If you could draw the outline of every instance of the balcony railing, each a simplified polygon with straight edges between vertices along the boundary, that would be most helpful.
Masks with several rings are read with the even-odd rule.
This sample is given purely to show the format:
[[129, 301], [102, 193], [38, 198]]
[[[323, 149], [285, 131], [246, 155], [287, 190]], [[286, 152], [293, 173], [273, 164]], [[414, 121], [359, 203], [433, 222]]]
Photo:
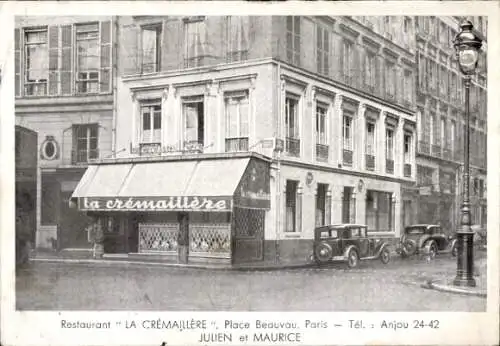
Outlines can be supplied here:
[[441, 157], [441, 146], [437, 145], [432, 145], [431, 147], [432, 151], [431, 154], [436, 157]]
[[241, 137], [239, 138], [226, 138], [225, 141], [225, 151], [227, 152], [248, 151], [249, 143], [249, 138], [247, 137]]
[[323, 161], [328, 161], [329, 155], [329, 147], [328, 145], [320, 144], [316, 144], [316, 156], [318, 160]]
[[412, 173], [412, 168], [411, 164], [404, 164], [404, 177], [411, 177]]
[[449, 149], [443, 149], [442, 151], [443, 159], [450, 160], [452, 160], [452, 151]]
[[375, 156], [373, 155], [367, 155], [369, 154], [365, 155], [366, 165], [366, 169], [372, 171], [375, 169]]
[[71, 163], [71, 164], [76, 165], [84, 165], [88, 164], [89, 160], [93, 159], [97, 159], [99, 156], [99, 151], [100, 150], [97, 149], [93, 150], [72, 150]]
[[288, 155], [293, 156], [299, 157], [300, 155], [300, 139], [296, 138], [286, 137], [285, 144], [285, 151]]
[[430, 154], [430, 144], [427, 142], [423, 141], [419, 141], [418, 144], [418, 153], [421, 154]]
[[394, 160], [390, 159], [386, 159], [386, 173], [393, 174], [394, 174]]
[[351, 166], [353, 162], [353, 150], [343, 149], [343, 164]]

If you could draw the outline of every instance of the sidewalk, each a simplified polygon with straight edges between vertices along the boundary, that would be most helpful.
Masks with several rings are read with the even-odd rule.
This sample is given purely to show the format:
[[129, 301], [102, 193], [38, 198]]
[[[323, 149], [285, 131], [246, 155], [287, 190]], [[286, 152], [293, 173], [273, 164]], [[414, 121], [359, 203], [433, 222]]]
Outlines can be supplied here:
[[[102, 258], [93, 258], [92, 251], [79, 251], [75, 252], [71, 251], [49, 252], [33, 252], [29, 258], [35, 262], [43, 262], [62, 263], [106, 265], [138, 265], [183, 268], [219, 270], [261, 271], [269, 271], [287, 269], [292, 269], [315, 268], [319, 266], [316, 263], [307, 261], [292, 263], [277, 263], [274, 261], [267, 261], [229, 265], [219, 264], [182, 264], [154, 259], [131, 257], [124, 255], [120, 256], [106, 255]], [[391, 262], [396, 262], [401, 260], [399, 255], [394, 252], [391, 255]], [[341, 262], [331, 264], [332, 267], [342, 265]], [[377, 262], [377, 260], [370, 260], [369, 262]], [[329, 265], [323, 266], [328, 267]]]
[[474, 269], [475, 270], [474, 277], [476, 283], [476, 287], [466, 287], [456, 286], [453, 284], [454, 276], [435, 278], [422, 284], [421, 287], [427, 289], [431, 289], [442, 292], [452, 293], [475, 296], [486, 298], [487, 296], [487, 257], [479, 255], [475, 260]]

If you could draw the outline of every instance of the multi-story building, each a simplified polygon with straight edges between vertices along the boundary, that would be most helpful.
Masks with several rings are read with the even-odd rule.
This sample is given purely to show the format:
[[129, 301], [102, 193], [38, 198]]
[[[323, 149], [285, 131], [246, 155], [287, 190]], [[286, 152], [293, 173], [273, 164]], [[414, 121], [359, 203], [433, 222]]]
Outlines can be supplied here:
[[38, 132], [38, 141], [37, 230], [36, 245], [40, 248], [58, 249], [79, 248], [89, 248], [89, 244], [85, 230], [89, 223], [88, 216], [69, 207], [69, 199], [87, 167], [89, 160], [110, 155], [113, 149], [112, 145], [114, 133], [113, 121], [114, 117], [113, 106], [114, 60], [113, 49], [115, 30], [115, 22], [112, 17], [71, 17], [59, 16], [41, 17], [17, 17], [15, 32], [15, 102], [16, 124]]
[[[463, 75], [459, 70], [452, 41], [458, 33], [461, 17], [415, 17], [418, 75], [416, 88], [417, 92], [418, 122], [417, 171], [419, 192], [419, 201], [418, 221], [424, 223], [439, 223], [450, 232], [454, 232], [459, 224], [459, 216], [462, 197], [462, 184], [464, 154], [465, 108], [465, 92]], [[487, 95], [486, 82], [486, 42], [485, 40], [478, 74], [473, 77], [470, 92], [471, 127], [470, 138], [471, 176], [471, 194], [473, 223], [485, 225], [486, 221], [486, 196], [485, 192], [486, 170], [486, 136], [487, 130], [486, 99]], [[486, 39], [486, 25], [485, 18], [480, 17], [473, 19], [482, 39]]]
[[304, 261], [312, 252], [313, 227], [321, 224], [346, 222], [365, 223], [374, 234], [390, 238], [399, 236], [403, 218], [413, 219], [416, 170], [416, 120], [414, 108], [415, 60], [414, 24], [412, 17], [350, 17], [218, 16], [170, 17], [137, 16], [119, 18], [119, 75], [117, 82], [116, 155], [90, 167], [73, 195], [80, 209], [95, 214], [97, 228], [111, 239], [105, 252], [157, 255], [184, 263], [209, 259], [229, 263], [253, 261]]

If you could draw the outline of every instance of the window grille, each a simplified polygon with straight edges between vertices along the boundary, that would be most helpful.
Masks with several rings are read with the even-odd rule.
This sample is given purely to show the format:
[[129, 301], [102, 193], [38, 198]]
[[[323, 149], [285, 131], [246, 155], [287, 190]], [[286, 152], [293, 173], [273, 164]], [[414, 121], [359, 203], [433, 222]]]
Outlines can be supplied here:
[[179, 223], [167, 223], [163, 224], [139, 224], [139, 253], [156, 252], [166, 252], [177, 253], [178, 243], [179, 227]]

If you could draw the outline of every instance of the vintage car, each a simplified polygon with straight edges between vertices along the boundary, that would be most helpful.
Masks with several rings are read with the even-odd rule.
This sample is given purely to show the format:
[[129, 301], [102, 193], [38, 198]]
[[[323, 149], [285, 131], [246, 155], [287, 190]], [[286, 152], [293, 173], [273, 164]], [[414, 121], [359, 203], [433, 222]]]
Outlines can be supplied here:
[[314, 235], [313, 254], [310, 259], [319, 264], [323, 264], [331, 262], [345, 262], [349, 268], [353, 268], [357, 266], [360, 260], [380, 259], [386, 265], [390, 260], [390, 253], [388, 244], [380, 239], [367, 237], [367, 226], [354, 224], [339, 224], [337, 225], [328, 225], [315, 228]]
[[441, 253], [451, 253], [451, 255], [455, 257], [457, 255], [458, 245], [455, 237], [444, 233], [439, 225], [431, 224], [418, 224], [405, 227], [404, 232], [395, 251], [403, 257], [407, 257], [415, 255], [424, 255], [431, 259], [435, 258], [436, 254]]

